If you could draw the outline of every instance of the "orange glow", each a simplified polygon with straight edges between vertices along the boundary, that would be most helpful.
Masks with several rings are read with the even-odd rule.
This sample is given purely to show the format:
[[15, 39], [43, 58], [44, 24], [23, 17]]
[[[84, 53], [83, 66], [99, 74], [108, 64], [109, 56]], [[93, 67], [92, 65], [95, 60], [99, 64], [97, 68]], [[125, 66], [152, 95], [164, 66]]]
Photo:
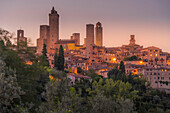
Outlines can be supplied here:
[[31, 65], [34, 64], [30, 61], [27, 61], [26, 63], [27, 65]]
[[75, 68], [74, 73], [78, 74], [77, 73], [77, 68]]
[[66, 49], [63, 50], [66, 51]]
[[116, 57], [113, 57], [112, 60], [113, 63], [116, 63], [116, 59], [117, 61]]
[[143, 61], [139, 61], [139, 64], [143, 64]]
[[163, 72], [163, 69], [162, 70]]
[[167, 64], [170, 65], [170, 60], [167, 60]]
[[54, 80], [54, 77], [50, 75], [49, 76], [50, 80]]
[[134, 75], [136, 75], [138, 71], [136, 70], [138, 69], [134, 69], [133, 72]]
[[86, 69], [88, 72], [88, 65], [86, 65]]
[[167, 69], [165, 69], [165, 72], [167, 72]]
[[49, 75], [50, 80], [62, 81], [60, 80], [62, 79], [55, 78], [51, 75]]
[[152, 56], [152, 54], [149, 55]]

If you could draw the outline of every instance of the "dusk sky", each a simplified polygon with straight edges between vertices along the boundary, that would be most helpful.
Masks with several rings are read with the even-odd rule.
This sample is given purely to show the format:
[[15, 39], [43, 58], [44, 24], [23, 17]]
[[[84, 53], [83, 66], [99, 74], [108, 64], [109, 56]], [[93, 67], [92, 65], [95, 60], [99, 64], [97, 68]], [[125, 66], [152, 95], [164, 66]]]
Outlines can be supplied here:
[[129, 44], [130, 35], [133, 34], [136, 36], [136, 43], [145, 46], [143, 47], [154, 46], [161, 48], [164, 51], [170, 52], [170, 0], [0, 0], [0, 27], [14, 33], [16, 38], [16, 31], [21, 27], [25, 32], [25, 36], [31, 38], [32, 42], [36, 46], [36, 39], [39, 38], [39, 29], [40, 25], [44, 25], [48, 24], [48, 17], [53, 5], [60, 16], [60, 39], [67, 39], [75, 32], [79, 32], [81, 35], [81, 44], [83, 44], [86, 36], [86, 24], [96, 24], [99, 20], [102, 24], [104, 32], [104, 46], [111, 47], [115, 47], [120, 46], [123, 44]]

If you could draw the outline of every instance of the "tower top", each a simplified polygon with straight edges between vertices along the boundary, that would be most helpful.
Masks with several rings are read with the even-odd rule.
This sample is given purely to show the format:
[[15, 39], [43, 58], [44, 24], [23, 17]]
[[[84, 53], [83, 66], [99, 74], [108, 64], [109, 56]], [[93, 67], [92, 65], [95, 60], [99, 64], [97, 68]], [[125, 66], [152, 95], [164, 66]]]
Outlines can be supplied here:
[[102, 27], [102, 24], [99, 22], [97, 22], [96, 25], [96, 27]]
[[130, 45], [135, 45], [135, 35], [130, 35]]
[[54, 8], [54, 7], [53, 5], [51, 12], [51, 14], [57, 14], [57, 12]]

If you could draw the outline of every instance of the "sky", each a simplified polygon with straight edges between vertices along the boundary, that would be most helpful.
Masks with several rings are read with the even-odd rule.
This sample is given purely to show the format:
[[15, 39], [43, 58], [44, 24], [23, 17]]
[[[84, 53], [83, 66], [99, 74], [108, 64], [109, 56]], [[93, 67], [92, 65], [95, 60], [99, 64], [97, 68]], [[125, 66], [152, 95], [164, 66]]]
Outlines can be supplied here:
[[122, 45], [129, 44], [130, 35], [135, 35], [136, 43], [145, 47], [151, 46], [155, 46], [160, 48], [166, 52], [170, 52], [170, 0], [0, 0], [0, 28], [5, 29], [13, 33], [16, 38], [16, 31], [21, 28], [25, 31], [25, 36], [30, 38], [33, 45], [36, 45], [36, 39], [39, 38], [39, 31], [40, 25], [48, 25], [48, 16], [53, 6], [54, 6], [60, 16], [59, 35], [60, 39], [69, 39], [73, 32], [80, 33], [81, 37], [81, 44], [83, 44], [86, 36], [86, 24], [96, 24], [97, 22], [101, 22], [103, 27], [103, 41], [104, 46], [109, 47], [117, 47]]

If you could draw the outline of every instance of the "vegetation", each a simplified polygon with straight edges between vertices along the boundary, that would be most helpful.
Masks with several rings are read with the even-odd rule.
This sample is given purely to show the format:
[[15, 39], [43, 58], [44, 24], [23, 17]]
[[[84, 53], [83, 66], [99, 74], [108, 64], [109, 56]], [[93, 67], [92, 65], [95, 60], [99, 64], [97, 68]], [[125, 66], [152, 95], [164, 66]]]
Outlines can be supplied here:
[[57, 56], [57, 52], [55, 53], [54, 60], [54, 68], [61, 71], [64, 71], [64, 61], [65, 63], [64, 58], [64, 53], [62, 45], [60, 45], [59, 52], [59, 56]]
[[134, 55], [135, 56], [127, 57], [123, 60], [126, 61], [137, 61], [142, 59], [140, 58], [138, 58], [138, 57]]

